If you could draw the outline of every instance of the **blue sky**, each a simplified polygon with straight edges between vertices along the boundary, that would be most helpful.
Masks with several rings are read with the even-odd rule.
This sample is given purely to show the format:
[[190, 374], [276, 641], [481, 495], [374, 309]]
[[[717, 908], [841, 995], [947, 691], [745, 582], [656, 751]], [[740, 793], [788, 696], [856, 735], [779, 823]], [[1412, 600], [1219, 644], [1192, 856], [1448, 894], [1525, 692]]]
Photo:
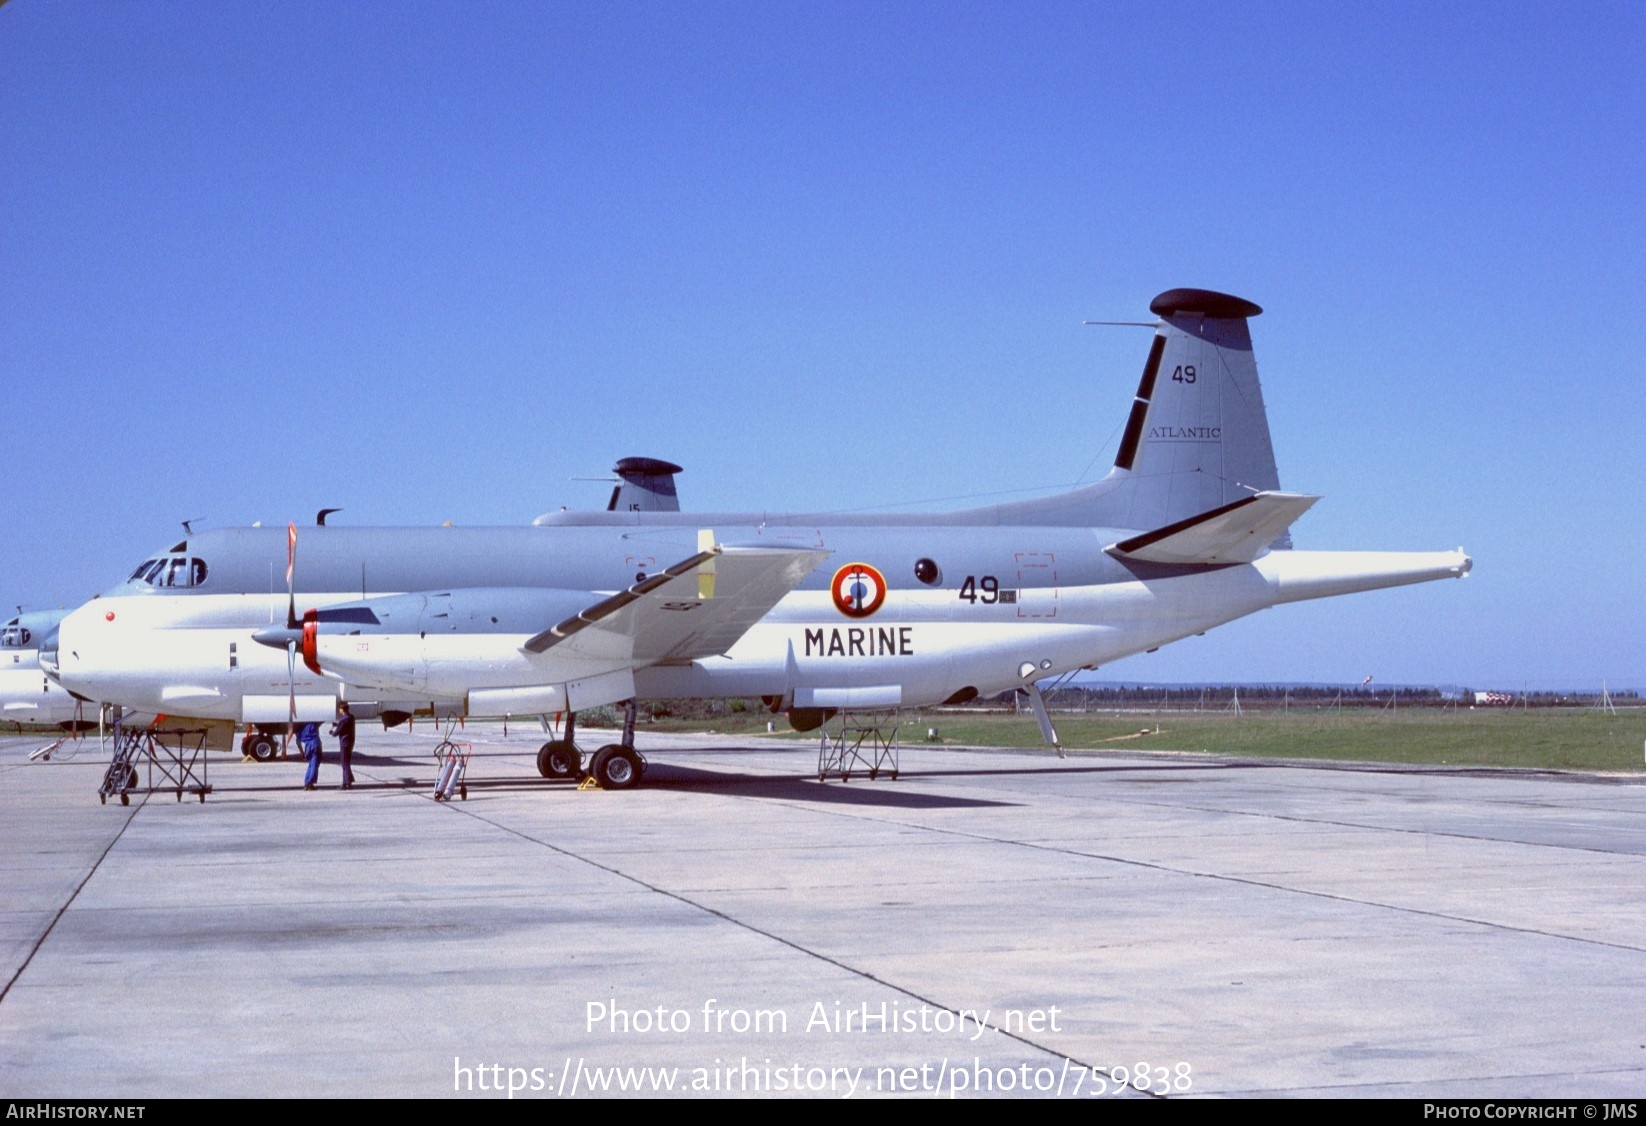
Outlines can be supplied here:
[[32, 608], [75, 603], [112, 585], [193, 516], [212, 526], [308, 519], [329, 505], [348, 523], [520, 523], [559, 505], [602, 507], [607, 487], [578, 481], [633, 453], [679, 461], [684, 505], [704, 509], [946, 508], [984, 494], [1099, 477], [1109, 464], [1148, 343], [1145, 330], [1081, 327], [1082, 319], [1145, 319], [1151, 297], [1175, 285], [1224, 289], [1265, 306], [1252, 325], [1284, 487], [1325, 496], [1293, 530], [1299, 547], [1470, 550], [1471, 579], [1279, 609], [1103, 671], [1114, 679], [1379, 681], [1646, 687], [1642, 524], [1646, 267], [1646, 7], [1636, 4], [384, 4], [71, 3], [14, 0], [0, 8], [0, 380], [10, 441], [0, 598]]

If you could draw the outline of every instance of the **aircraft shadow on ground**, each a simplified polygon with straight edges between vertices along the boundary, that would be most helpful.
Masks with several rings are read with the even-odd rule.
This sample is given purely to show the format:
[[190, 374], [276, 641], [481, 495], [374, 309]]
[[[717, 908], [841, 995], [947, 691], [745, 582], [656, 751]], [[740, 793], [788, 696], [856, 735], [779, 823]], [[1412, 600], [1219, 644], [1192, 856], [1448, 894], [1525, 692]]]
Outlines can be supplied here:
[[[1123, 763], [1057, 760], [1048, 752], [1038, 752], [1032, 757], [1024, 756], [1024, 761], [1037, 764], [1011, 767], [968, 767], [899, 769], [899, 777], [904, 780], [956, 777], [1020, 777], [1080, 774], [1132, 775], [1188, 774], [1289, 765], [1256, 761], [1128, 761]], [[1010, 753], [1016, 749], [954, 747], [948, 748], [919, 747], [919, 750], [943, 754], [949, 751], [955, 761], [962, 762], [978, 752], [997, 755]], [[765, 747], [726, 747], [698, 753], [709, 755], [733, 755], [740, 751], [770, 753]], [[1174, 778], [1140, 778], [1139, 781], [1177, 782], [1189, 780]], [[853, 781], [867, 777], [866, 768], [852, 770]], [[669, 750], [670, 755], [691, 755], [692, 751]], [[656, 772], [648, 768], [648, 784]], [[830, 781], [838, 781], [837, 775], [831, 771]]]
[[[834, 777], [822, 783], [815, 776], [793, 777], [748, 774], [723, 770], [708, 770], [654, 762], [648, 765], [641, 788], [708, 793], [733, 793], [739, 796], [848, 806], [917, 809], [1002, 807], [1021, 804], [1010, 801], [968, 798], [926, 793], [907, 787], [907, 775], [901, 783], [884, 776], [871, 782], [865, 774], [856, 774], [847, 784]], [[511, 791], [539, 790], [570, 792], [570, 783], [535, 779], [477, 777], [471, 774], [466, 783], [470, 795]], [[432, 780], [402, 779], [358, 784], [357, 790], [431, 788]]]
[[[364, 754], [357, 750], [351, 755], [351, 762], [354, 767], [382, 768], [392, 766], [412, 767], [421, 766], [433, 768], [435, 761], [432, 746], [427, 752], [419, 754], [401, 755], [379, 755], [368, 753]], [[328, 749], [323, 760], [323, 765], [336, 765], [338, 761], [337, 753]]]
[[[871, 781], [865, 771], [854, 771], [850, 781], [842, 782], [836, 774], [820, 782], [813, 773], [801, 776], [780, 776], [698, 768], [654, 761], [647, 768], [643, 787], [707, 793], [735, 793], [741, 796], [848, 806], [920, 809], [1002, 807], [1022, 805], [1019, 801], [934, 795], [910, 787], [921, 780], [951, 777], [1021, 777], [1042, 775], [1095, 774], [1183, 773], [1183, 779], [1136, 779], [1144, 781], [1189, 781], [1188, 773], [1208, 770], [1208, 764], [1069, 766], [1064, 765], [1017, 768], [900, 771], [896, 781], [884, 775]], [[473, 792], [568, 787], [563, 783], [470, 777], [467, 786]], [[1211, 769], [1228, 768], [1235, 764], [1214, 764]]]
[[884, 775], [871, 782], [866, 772], [854, 773], [849, 783], [832, 776], [826, 781], [819, 781], [814, 774], [802, 777], [787, 777], [705, 769], [655, 762], [648, 766], [643, 786], [702, 792], [734, 792], [741, 796], [841, 805], [920, 809], [998, 807], [1013, 806], [1019, 802], [935, 795], [908, 788], [910, 775], [901, 772], [897, 781]]

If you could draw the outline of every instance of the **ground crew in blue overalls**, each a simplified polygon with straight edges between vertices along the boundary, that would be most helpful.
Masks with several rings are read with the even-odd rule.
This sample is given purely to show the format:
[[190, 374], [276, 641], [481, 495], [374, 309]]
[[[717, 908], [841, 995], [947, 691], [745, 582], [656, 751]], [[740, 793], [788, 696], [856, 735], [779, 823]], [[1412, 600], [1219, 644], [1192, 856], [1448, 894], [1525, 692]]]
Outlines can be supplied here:
[[319, 769], [321, 761], [322, 747], [317, 724], [309, 721], [300, 727], [298, 733], [298, 740], [307, 760], [307, 767], [304, 782], [304, 790], [316, 790]]

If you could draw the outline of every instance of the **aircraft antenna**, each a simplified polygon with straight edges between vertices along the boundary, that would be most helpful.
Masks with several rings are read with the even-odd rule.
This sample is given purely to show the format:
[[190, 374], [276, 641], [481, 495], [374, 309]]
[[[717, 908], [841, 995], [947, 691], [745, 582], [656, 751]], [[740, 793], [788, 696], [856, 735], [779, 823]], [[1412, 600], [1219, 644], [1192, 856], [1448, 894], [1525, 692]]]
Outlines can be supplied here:
[[[1104, 457], [1109, 445], [1124, 423], [1118, 423], [1111, 433], [1097, 449], [1091, 460], [1075, 480], [1074, 484], [1077, 485], [1086, 480], [1100, 459]], [[1131, 321], [1083, 320], [1082, 324], [1086, 326], [1104, 326], [1159, 328], [1161, 322], [1157, 320], [1148, 322]]]

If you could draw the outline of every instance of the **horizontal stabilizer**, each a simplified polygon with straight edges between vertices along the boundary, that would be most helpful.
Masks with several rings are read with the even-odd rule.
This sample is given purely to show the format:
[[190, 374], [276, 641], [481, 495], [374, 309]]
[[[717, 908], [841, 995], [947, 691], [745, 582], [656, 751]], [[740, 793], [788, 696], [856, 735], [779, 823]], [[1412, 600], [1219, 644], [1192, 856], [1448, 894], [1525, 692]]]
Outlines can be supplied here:
[[1253, 562], [1318, 500], [1317, 496], [1272, 492], [1262, 492], [1112, 545], [1105, 550], [1116, 557], [1166, 564], [1215, 565]]
[[830, 553], [816, 549], [716, 547], [698, 553], [641, 583], [604, 600], [530, 639], [524, 648], [539, 654], [555, 647], [558, 656], [646, 664], [719, 655], [729, 649]]

